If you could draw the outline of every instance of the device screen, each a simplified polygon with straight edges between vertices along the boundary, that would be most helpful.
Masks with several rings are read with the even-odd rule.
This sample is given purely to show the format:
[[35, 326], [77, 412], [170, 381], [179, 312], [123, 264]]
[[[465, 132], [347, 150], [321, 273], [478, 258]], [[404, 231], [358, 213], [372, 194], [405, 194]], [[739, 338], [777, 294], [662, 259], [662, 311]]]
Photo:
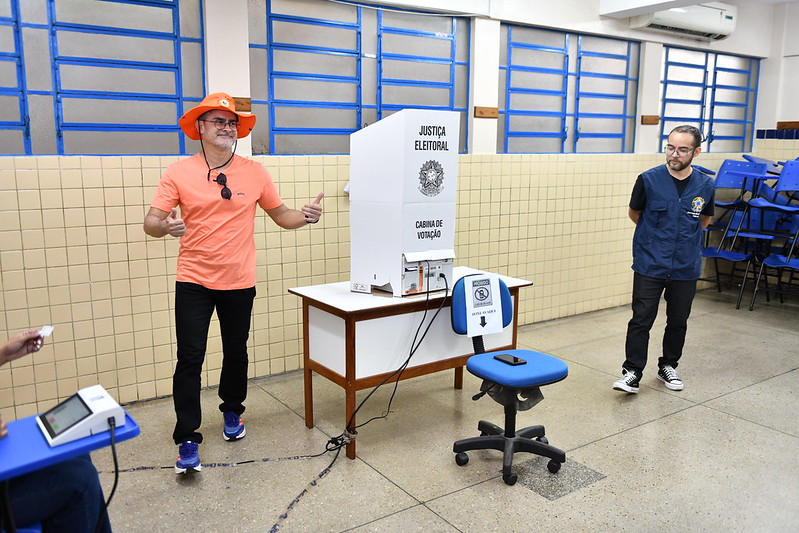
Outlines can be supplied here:
[[508, 354], [497, 354], [499, 355], [494, 355], [494, 359], [498, 360], [511, 365], [519, 365], [526, 364], [527, 360]]
[[91, 415], [91, 411], [79, 395], [75, 394], [50, 410], [41, 415], [40, 418], [47, 430], [51, 438], [56, 437], [82, 420]]

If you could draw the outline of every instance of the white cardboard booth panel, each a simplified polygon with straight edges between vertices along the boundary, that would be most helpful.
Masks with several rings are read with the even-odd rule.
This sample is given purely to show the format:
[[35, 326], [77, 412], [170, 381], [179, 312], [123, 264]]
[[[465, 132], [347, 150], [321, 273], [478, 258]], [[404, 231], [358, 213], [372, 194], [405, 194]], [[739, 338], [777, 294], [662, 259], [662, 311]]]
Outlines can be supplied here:
[[395, 297], [451, 287], [454, 256], [455, 215], [460, 117], [458, 112], [404, 109], [351, 135], [350, 191], [351, 265], [351, 291], [370, 293], [373, 287], [391, 292]]

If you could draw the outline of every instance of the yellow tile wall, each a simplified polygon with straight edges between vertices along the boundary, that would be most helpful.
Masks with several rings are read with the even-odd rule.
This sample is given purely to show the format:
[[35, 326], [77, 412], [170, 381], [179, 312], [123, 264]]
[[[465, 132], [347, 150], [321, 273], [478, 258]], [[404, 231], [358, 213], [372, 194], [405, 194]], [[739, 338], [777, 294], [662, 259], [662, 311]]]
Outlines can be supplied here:
[[[174, 357], [173, 291], [178, 241], [172, 238], [154, 239], [143, 234], [142, 223], [163, 170], [176, 157], [0, 157], [0, 334], [4, 339], [26, 327], [54, 324], [55, 332], [40, 352], [0, 368], [0, 411], [7, 420], [38, 413], [85, 386], [100, 383], [122, 403], [170, 395]], [[536, 286], [521, 291], [520, 321], [522, 325], [624, 304], [629, 301], [631, 224], [627, 218], [628, 196], [637, 173], [662, 162], [662, 155], [557, 155], [460, 155], [455, 263], [532, 280]], [[349, 201], [343, 189], [348, 180], [349, 156], [273, 156], [253, 158], [269, 168], [288, 207], [302, 206], [323, 190], [325, 214], [318, 225], [294, 231], [280, 230], [262, 211], [256, 218], [257, 288], [250, 342], [250, 376], [257, 377], [299, 369], [303, 359], [300, 299], [286, 292], [292, 287], [349, 280]], [[217, 385], [221, 361], [221, 343], [217, 324], [212, 322], [203, 385]], [[786, 148], [776, 145], [760, 146], [764, 158], [785, 159], [799, 144]], [[701, 164], [717, 169], [724, 155], [702, 154]]]
[[762, 139], [757, 139], [755, 143], [754, 153], [759, 156], [774, 161], [784, 161], [799, 158], [799, 140]]

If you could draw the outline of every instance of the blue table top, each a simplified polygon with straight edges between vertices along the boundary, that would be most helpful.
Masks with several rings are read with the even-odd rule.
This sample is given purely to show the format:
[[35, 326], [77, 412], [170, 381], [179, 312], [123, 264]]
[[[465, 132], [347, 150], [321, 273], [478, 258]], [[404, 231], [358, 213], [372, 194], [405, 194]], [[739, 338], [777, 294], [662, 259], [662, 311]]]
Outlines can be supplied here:
[[754, 172], [747, 171], [729, 170], [728, 174], [739, 176], [747, 177], [760, 180], [767, 180], [776, 179], [774, 176], [767, 173], [766, 174], [762, 174]]
[[747, 154], [743, 154], [742, 157], [746, 160], [750, 162], [759, 163], [763, 163], [767, 164], [767, 173], [775, 175], [780, 175], [782, 167], [777, 163], [771, 160], [754, 156]]
[[[111, 437], [108, 431], [56, 446], [50, 447], [36, 421], [37, 415], [8, 423], [8, 434], [6, 438], [0, 439], [0, 481], [21, 475], [89, 452], [110, 445]], [[139, 435], [140, 429], [136, 421], [125, 411], [125, 424], [115, 429], [116, 442], [127, 440]]]

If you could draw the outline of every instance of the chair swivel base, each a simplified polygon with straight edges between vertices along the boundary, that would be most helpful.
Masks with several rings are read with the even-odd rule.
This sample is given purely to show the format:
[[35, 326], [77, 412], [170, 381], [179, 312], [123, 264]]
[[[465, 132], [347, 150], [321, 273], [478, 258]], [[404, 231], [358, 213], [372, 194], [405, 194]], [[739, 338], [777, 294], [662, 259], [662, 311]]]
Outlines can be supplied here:
[[560, 469], [561, 465], [566, 459], [565, 452], [548, 444], [543, 425], [531, 426], [508, 434], [504, 429], [490, 422], [481, 420], [478, 425], [480, 436], [463, 439], [454, 443], [453, 450], [456, 454], [456, 463], [460, 466], [467, 464], [469, 459], [465, 452], [471, 450], [490, 449], [504, 452], [502, 475], [503, 481], [509, 485], [514, 485], [519, 477], [511, 470], [513, 457], [516, 452], [525, 452], [547, 457], [551, 459], [547, 466], [550, 473], [557, 473]]

